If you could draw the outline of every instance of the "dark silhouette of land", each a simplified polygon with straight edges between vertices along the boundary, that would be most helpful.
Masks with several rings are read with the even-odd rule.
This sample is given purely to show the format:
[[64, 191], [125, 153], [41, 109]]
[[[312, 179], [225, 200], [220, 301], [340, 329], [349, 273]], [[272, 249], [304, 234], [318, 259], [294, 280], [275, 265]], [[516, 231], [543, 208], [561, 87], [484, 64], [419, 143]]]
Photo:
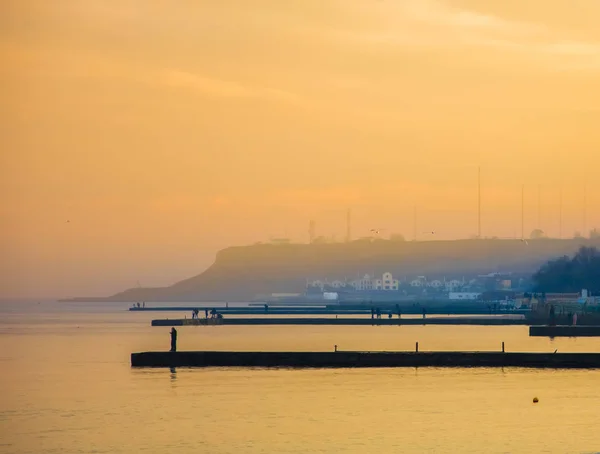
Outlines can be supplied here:
[[600, 293], [600, 251], [593, 247], [588, 247], [582, 246], [572, 258], [565, 256], [552, 260], [545, 264], [532, 276], [535, 284], [535, 291], [540, 292], [553, 292], [560, 293], [579, 292], [584, 288], [595, 294]]
[[74, 297], [69, 301], [172, 302], [213, 301], [247, 301], [258, 294], [268, 294], [272, 292], [304, 292], [307, 279], [354, 279], [359, 275], [389, 271], [399, 278], [424, 275], [430, 278], [453, 278], [501, 271], [531, 275], [549, 260], [575, 253], [582, 246], [600, 246], [600, 239], [540, 239], [524, 242], [520, 240], [480, 239], [445, 241], [406, 242], [382, 240], [326, 244], [262, 244], [228, 248], [218, 252], [214, 264], [198, 275], [163, 288], [133, 288], [105, 298]]

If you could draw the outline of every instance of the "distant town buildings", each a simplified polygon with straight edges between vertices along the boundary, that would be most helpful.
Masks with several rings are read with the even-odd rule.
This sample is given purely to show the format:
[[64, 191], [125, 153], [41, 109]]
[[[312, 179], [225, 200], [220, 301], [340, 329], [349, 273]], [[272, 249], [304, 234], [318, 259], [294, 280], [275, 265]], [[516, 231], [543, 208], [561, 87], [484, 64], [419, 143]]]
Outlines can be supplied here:
[[455, 279], [437, 278], [429, 279], [425, 276], [417, 276], [412, 279], [405, 278], [401, 280], [393, 276], [392, 272], [386, 271], [380, 277], [373, 274], [365, 274], [354, 279], [323, 279], [307, 280], [307, 288], [320, 291], [364, 292], [375, 291], [381, 291], [388, 292], [401, 291], [405, 294], [441, 294], [452, 295], [451, 299], [466, 300], [479, 298], [484, 291], [508, 291], [520, 286], [521, 280], [516, 281], [512, 279], [510, 273], [494, 273], [475, 276], [468, 279]]
[[394, 279], [392, 274], [390, 272], [386, 272], [379, 278], [366, 274], [361, 278], [355, 279], [350, 281], [332, 280], [334, 281], [322, 280], [315, 280], [307, 282], [307, 286], [323, 289], [327, 288], [336, 289], [342, 289], [346, 288], [358, 291], [378, 290], [389, 291], [399, 291], [399, 283], [398, 279]]

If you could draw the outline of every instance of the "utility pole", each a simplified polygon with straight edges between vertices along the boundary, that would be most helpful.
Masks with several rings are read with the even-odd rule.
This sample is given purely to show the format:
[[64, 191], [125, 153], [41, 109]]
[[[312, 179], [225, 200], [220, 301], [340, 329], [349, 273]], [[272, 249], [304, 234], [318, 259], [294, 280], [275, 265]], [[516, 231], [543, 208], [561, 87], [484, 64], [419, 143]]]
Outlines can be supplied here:
[[417, 208], [415, 204], [413, 214], [413, 241], [416, 241], [417, 239]]
[[522, 191], [521, 196], [522, 194], [521, 201], [521, 239], [524, 240], [524, 183], [522, 186]]
[[587, 231], [586, 232], [587, 226], [587, 218], [586, 220], [587, 214], [586, 210], [587, 208], [587, 184], [588, 183], [584, 182], [583, 195], [583, 231], [582, 233], [583, 237], [586, 237]]
[[348, 209], [347, 212], [347, 217], [346, 221], [347, 223], [346, 242], [351, 242], [351, 209]]
[[478, 171], [478, 239], [481, 239], [481, 169], [479, 166]]
[[538, 196], [537, 223], [537, 228], [541, 230], [541, 185], [538, 184]]
[[563, 191], [562, 184], [560, 188], [559, 199], [559, 238], [562, 238], [562, 211], [563, 195]]

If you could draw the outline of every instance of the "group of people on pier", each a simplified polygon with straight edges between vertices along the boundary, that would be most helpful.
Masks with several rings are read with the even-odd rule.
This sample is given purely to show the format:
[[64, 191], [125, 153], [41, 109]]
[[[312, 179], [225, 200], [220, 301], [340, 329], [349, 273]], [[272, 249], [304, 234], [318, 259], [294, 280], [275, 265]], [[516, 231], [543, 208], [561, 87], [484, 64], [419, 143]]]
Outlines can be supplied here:
[[[371, 318], [374, 319], [374, 318], [381, 319], [382, 312], [380, 308], [373, 308], [372, 306], [371, 311]], [[400, 317], [401, 319], [402, 314], [401, 310], [399, 306], [400, 305], [396, 305], [396, 313], [399, 319]], [[422, 311], [423, 319], [427, 318], [426, 317], [426, 312], [427, 312], [425, 308], [423, 308]], [[393, 312], [389, 310], [388, 314], [388, 318], [391, 319], [393, 316]]]
[[[210, 312], [210, 318], [222, 318], [222, 314], [218, 313], [216, 309], [212, 309]], [[199, 319], [199, 309], [193, 309], [192, 312], [192, 319]], [[209, 317], [209, 311], [210, 310], [206, 309], [204, 310], [205, 314], [205, 318], [208, 319]]]

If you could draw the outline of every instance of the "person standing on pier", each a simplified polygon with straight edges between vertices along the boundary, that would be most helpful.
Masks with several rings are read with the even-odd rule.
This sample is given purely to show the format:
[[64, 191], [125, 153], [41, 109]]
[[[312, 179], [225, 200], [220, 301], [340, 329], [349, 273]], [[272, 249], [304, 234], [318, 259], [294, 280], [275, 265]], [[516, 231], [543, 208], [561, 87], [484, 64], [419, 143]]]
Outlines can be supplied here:
[[170, 333], [171, 337], [171, 352], [175, 352], [176, 351], [177, 335], [177, 331], [173, 326]]
[[556, 324], [556, 320], [554, 304], [550, 306], [549, 317], [549, 325], [551, 326], [555, 326]]

